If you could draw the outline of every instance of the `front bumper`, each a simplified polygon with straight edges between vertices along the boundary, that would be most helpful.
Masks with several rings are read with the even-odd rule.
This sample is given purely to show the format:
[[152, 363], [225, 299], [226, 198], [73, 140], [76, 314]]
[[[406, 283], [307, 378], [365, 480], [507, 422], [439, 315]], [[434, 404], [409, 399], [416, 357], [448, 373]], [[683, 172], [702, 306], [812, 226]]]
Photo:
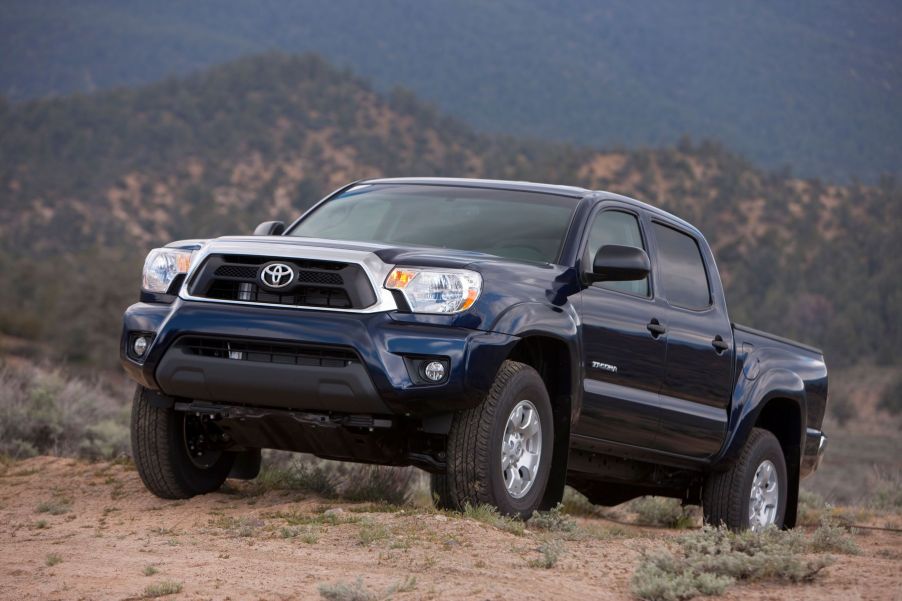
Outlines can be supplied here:
[[[429, 415], [473, 407], [486, 395], [500, 366], [518, 339], [504, 334], [392, 319], [390, 311], [365, 314], [232, 305], [176, 299], [172, 304], [137, 303], [125, 311], [120, 357], [127, 374], [141, 385], [174, 397], [261, 407], [374, 414]], [[350, 349], [360, 358], [342, 369], [297, 365], [283, 365], [185, 354], [176, 343], [188, 335]], [[448, 361], [449, 373], [444, 383], [424, 386], [409, 370], [409, 360], [420, 357], [441, 357]], [[140, 361], [129, 356], [128, 345], [135, 333], [153, 334], [153, 340]]]
[[817, 470], [819, 466], [827, 447], [827, 436], [821, 431], [809, 427], [806, 431], [805, 446], [801, 463], [800, 476], [803, 478], [812, 474]]

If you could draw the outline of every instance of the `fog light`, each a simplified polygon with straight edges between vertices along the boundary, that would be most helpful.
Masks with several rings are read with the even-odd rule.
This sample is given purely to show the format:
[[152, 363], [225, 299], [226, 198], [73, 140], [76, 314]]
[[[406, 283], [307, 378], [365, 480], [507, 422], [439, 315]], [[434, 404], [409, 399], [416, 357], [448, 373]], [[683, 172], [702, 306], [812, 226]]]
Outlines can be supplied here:
[[133, 350], [136, 356], [143, 356], [148, 346], [148, 342], [147, 338], [143, 336], [138, 336], [134, 341], [133, 346]]
[[431, 361], [425, 365], [424, 374], [429, 381], [438, 382], [444, 379], [446, 370], [444, 364], [438, 361]]

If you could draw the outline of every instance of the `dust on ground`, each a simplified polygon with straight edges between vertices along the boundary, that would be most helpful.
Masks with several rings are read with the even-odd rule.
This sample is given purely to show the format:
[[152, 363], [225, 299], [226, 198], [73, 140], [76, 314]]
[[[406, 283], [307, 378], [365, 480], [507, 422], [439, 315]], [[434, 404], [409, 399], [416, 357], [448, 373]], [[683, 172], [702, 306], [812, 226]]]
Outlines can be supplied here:
[[[579, 535], [563, 542], [563, 553], [552, 569], [538, 567], [543, 532], [511, 533], [462, 516], [417, 509], [328, 501], [293, 491], [271, 491], [254, 496], [240, 483], [229, 483], [224, 491], [185, 501], [163, 501], [147, 493], [131, 465], [42, 457], [12, 464], [0, 478], [0, 599], [140, 599], [155, 591], [151, 587], [169, 582], [182, 590], [163, 599], [295, 600], [321, 598], [319, 586], [358, 580], [378, 598], [503, 600], [630, 599], [630, 579], [643, 551], [667, 545], [681, 531], [627, 526], [601, 519], [579, 518]], [[854, 535], [863, 553], [855, 556], [840, 555], [814, 582], [799, 585], [763, 584], [738, 585], [728, 590], [725, 599], [902, 600], [902, 534], [876, 530]]]

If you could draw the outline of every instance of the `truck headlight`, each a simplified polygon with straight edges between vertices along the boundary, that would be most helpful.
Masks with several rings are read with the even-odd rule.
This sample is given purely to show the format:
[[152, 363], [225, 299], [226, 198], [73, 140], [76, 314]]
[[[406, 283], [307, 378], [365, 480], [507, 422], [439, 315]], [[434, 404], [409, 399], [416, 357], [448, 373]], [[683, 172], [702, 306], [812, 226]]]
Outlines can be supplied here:
[[169, 248], [158, 248], [150, 251], [144, 263], [142, 282], [142, 286], [145, 291], [159, 293], [165, 293], [177, 275], [188, 272], [194, 252], [185, 250]]
[[447, 314], [460, 312], [469, 309], [477, 299], [481, 291], [482, 279], [479, 273], [467, 270], [441, 270], [410, 268], [394, 268], [385, 281], [385, 288], [392, 290], [399, 290], [404, 296], [411, 310], [417, 313]]

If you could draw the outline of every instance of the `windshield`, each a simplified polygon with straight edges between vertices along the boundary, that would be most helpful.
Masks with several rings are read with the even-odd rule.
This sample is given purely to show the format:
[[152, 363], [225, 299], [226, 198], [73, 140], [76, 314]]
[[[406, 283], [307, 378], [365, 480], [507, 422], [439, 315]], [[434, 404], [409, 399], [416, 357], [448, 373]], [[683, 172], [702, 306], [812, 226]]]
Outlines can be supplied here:
[[574, 208], [579, 199], [551, 194], [518, 191], [448, 186], [399, 184], [364, 184], [353, 188], [320, 206], [287, 234], [294, 236], [404, 245], [419, 245], [481, 252], [513, 259], [552, 263], [556, 261]]

